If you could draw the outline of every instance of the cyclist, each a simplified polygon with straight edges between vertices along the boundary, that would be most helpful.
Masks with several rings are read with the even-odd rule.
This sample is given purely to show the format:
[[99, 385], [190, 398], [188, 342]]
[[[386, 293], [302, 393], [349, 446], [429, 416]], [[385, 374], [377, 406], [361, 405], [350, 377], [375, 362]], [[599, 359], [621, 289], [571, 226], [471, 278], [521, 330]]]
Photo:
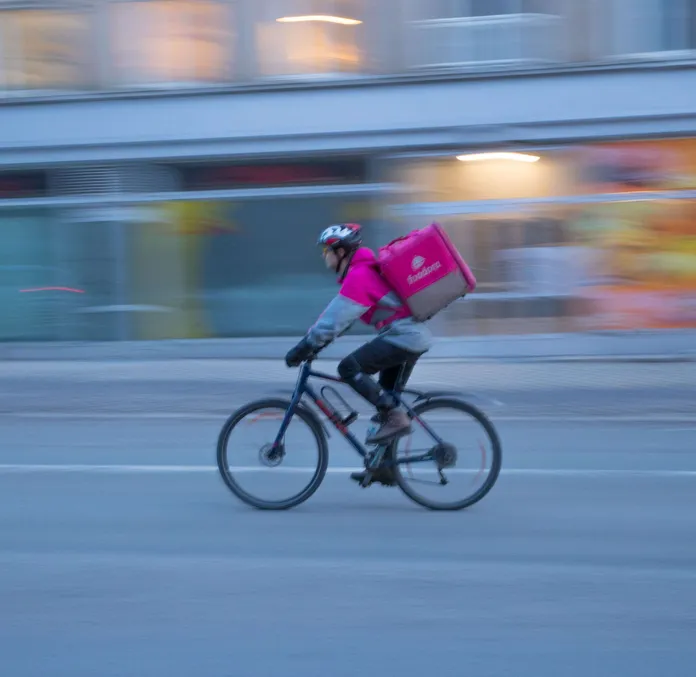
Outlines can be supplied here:
[[[401, 367], [406, 366], [401, 386], [405, 385], [417, 361], [432, 345], [432, 334], [424, 324], [414, 320], [411, 313], [379, 273], [375, 253], [362, 245], [361, 227], [356, 224], [331, 225], [323, 231], [318, 240], [326, 266], [337, 274], [340, 290], [299, 343], [286, 354], [287, 366], [297, 366], [317, 353], [349, 329], [358, 319], [378, 330], [378, 336], [344, 358], [338, 365], [338, 374], [356, 392], [377, 408], [378, 415], [372, 419], [381, 424], [378, 430], [366, 439], [367, 444], [380, 444], [411, 433], [410, 418], [386, 391], [393, 390]], [[394, 484], [392, 473], [385, 468], [380, 468], [374, 474], [372, 480], [388, 485]], [[362, 482], [365, 472], [351, 474], [352, 479]], [[371, 376], [379, 372], [378, 383]]]

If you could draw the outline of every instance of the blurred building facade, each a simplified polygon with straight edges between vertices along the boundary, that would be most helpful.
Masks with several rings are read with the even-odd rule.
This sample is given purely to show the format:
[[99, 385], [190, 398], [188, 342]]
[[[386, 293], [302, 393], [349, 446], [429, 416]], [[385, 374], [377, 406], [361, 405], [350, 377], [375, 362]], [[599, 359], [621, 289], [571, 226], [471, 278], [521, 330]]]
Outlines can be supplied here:
[[300, 334], [337, 290], [313, 247], [318, 230], [328, 222], [364, 222], [372, 247], [436, 219], [445, 225], [480, 279], [480, 290], [432, 320], [436, 333], [454, 336], [696, 326], [696, 2], [690, 0], [77, 0], [0, 2], [0, 341], [35, 341], [211, 338]]

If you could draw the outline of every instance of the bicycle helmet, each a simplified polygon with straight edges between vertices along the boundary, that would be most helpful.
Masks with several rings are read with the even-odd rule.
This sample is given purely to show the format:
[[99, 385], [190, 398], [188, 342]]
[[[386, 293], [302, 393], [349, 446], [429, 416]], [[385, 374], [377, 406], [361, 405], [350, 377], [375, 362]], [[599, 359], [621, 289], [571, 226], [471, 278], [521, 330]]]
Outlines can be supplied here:
[[347, 253], [351, 254], [359, 248], [362, 243], [362, 234], [360, 225], [356, 224], [347, 223], [345, 224], [331, 225], [321, 232], [317, 245], [327, 247], [335, 251], [339, 248], [345, 249]]

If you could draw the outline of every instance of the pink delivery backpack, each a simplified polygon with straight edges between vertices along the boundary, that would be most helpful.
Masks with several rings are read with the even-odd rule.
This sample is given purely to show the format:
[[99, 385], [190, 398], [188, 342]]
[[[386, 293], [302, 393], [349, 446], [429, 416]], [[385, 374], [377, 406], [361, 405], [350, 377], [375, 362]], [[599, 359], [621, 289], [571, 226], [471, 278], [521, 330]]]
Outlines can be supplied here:
[[379, 249], [377, 260], [382, 275], [410, 310], [414, 318], [419, 321], [426, 321], [457, 299], [465, 296], [474, 290], [477, 284], [475, 276], [452, 243], [443, 228], [436, 222], [424, 228], [413, 231], [407, 235], [396, 239]]

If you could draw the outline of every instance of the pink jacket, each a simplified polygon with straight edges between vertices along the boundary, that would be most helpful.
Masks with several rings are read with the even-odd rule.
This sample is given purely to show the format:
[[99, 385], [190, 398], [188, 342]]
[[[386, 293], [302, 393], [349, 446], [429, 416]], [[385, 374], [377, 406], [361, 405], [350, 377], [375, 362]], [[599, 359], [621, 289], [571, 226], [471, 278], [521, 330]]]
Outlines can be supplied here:
[[419, 353], [429, 349], [432, 339], [429, 331], [424, 325], [413, 320], [411, 312], [381, 275], [374, 251], [362, 246], [355, 253], [342, 284], [338, 295], [333, 299], [308, 332], [308, 341], [317, 348], [323, 347], [348, 330], [358, 319], [368, 325], [375, 327], [383, 338], [405, 349]]

